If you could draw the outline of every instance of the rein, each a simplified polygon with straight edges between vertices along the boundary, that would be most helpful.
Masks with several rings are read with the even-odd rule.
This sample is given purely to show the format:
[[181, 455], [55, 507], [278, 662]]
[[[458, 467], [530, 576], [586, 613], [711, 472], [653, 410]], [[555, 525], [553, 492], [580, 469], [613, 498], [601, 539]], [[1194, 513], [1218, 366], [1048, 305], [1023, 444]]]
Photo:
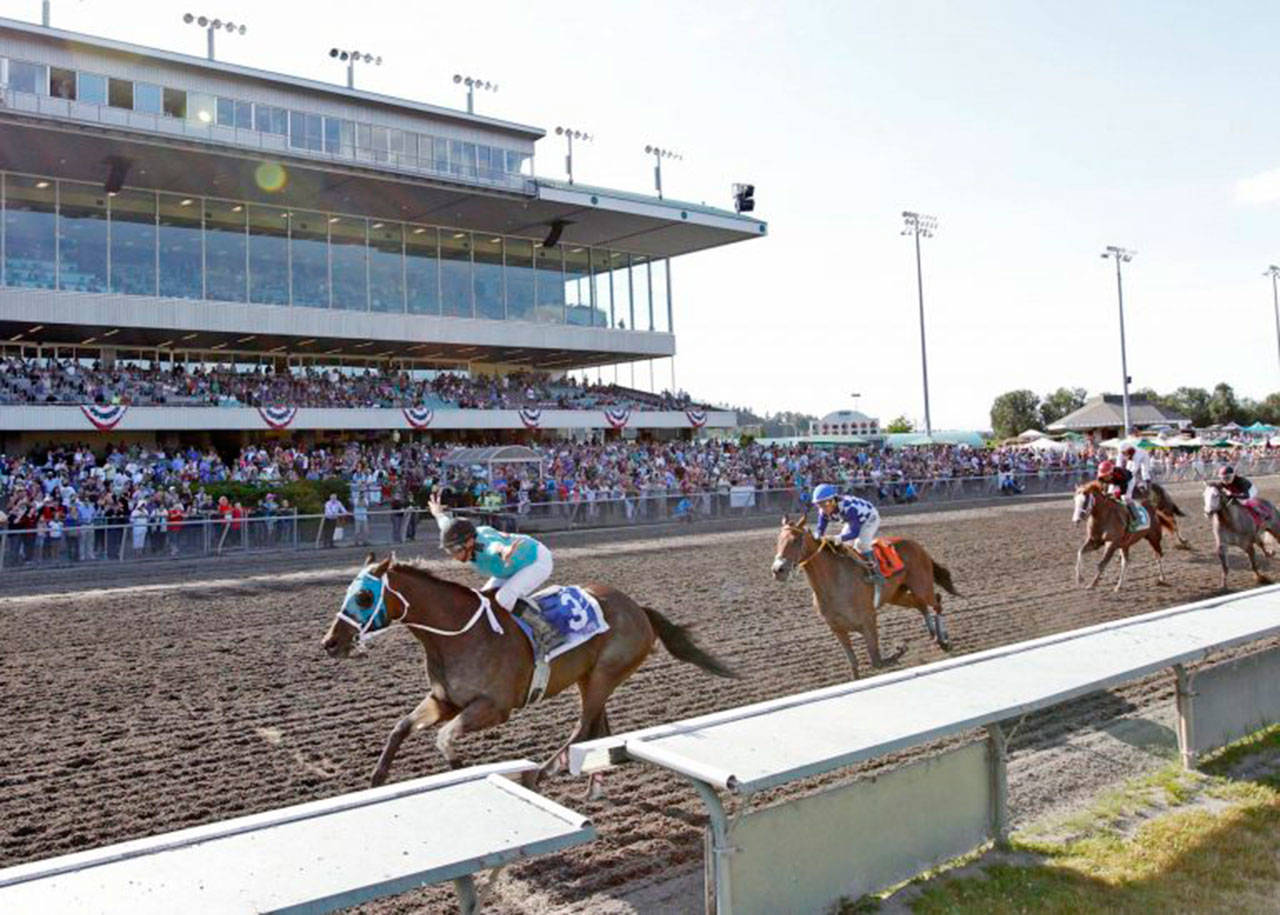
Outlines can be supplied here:
[[818, 539], [816, 548], [809, 556], [795, 562], [796, 567], [802, 569], [822, 552], [825, 547], [825, 541], [822, 539]]

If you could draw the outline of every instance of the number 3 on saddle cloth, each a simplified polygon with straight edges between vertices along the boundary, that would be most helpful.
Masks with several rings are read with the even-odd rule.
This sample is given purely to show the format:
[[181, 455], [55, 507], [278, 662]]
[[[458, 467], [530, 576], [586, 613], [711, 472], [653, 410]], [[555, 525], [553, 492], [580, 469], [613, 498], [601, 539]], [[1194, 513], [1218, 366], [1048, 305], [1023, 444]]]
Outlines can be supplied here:
[[[551, 660], [596, 636], [608, 631], [609, 627], [595, 598], [580, 587], [571, 586], [554, 586], [531, 595], [530, 599], [539, 609], [543, 617], [555, 630], [556, 638], [547, 651], [547, 659]], [[517, 623], [536, 650], [536, 643], [529, 625], [517, 617]]]

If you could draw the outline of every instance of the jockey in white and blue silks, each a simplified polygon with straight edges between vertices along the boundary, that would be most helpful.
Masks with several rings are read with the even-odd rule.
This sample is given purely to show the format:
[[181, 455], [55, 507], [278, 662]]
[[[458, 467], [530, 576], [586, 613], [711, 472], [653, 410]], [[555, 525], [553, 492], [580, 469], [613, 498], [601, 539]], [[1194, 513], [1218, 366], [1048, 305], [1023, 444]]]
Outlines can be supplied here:
[[429, 501], [429, 507], [439, 526], [441, 548], [455, 559], [472, 565], [490, 576], [481, 591], [496, 590], [495, 599], [500, 606], [526, 622], [533, 630], [538, 652], [545, 653], [556, 633], [529, 598], [550, 576], [553, 569], [552, 553], [544, 544], [528, 536], [504, 534], [489, 526], [477, 525], [466, 519], [455, 518], [445, 509], [438, 495], [433, 495]]
[[853, 546], [867, 564], [869, 580], [874, 584], [874, 604], [878, 607], [885, 580], [873, 555], [872, 546], [880, 525], [880, 517], [876, 506], [866, 500], [847, 495], [841, 495], [837, 487], [831, 484], [820, 484], [813, 490], [812, 501], [818, 509], [817, 537], [823, 538], [829, 521], [837, 517], [843, 519], [843, 525], [838, 540], [842, 543], [852, 542]]

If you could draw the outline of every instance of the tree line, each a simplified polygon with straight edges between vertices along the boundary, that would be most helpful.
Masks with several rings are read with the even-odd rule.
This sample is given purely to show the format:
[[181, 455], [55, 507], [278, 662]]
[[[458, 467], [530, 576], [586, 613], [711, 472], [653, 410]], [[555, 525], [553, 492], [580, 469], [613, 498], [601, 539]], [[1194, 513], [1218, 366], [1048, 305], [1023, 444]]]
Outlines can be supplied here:
[[[1211, 389], [1183, 386], [1168, 394], [1161, 394], [1150, 387], [1130, 391], [1131, 399], [1144, 400], [1185, 416], [1197, 427], [1235, 423], [1246, 426], [1258, 421], [1280, 426], [1280, 392], [1272, 393], [1261, 401], [1237, 396], [1231, 385], [1221, 382]], [[1088, 395], [1086, 389], [1061, 387], [1042, 398], [1030, 390], [1024, 389], [1006, 392], [995, 399], [990, 414], [993, 432], [998, 439], [1012, 437], [1028, 429], [1046, 430], [1050, 425], [1084, 405]]]

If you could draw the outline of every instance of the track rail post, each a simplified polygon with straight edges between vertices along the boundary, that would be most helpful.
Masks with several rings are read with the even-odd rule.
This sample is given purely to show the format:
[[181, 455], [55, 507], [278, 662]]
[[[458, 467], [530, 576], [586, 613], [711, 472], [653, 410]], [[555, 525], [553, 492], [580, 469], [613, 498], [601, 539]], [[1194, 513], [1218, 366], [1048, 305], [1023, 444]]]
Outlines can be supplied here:
[[991, 835], [996, 847], [1003, 850], [1009, 847], [1008, 793], [1007, 786], [1007, 759], [1008, 739], [1002, 723], [995, 723], [985, 727], [988, 738], [988, 745], [991, 805]]
[[1196, 767], [1197, 759], [1194, 740], [1194, 725], [1192, 701], [1195, 694], [1191, 686], [1191, 679], [1183, 664], [1174, 664], [1173, 668], [1176, 684], [1177, 734], [1181, 759], [1184, 768], [1190, 770]]
[[707, 837], [704, 874], [705, 912], [709, 915], [732, 915], [732, 897], [730, 877], [724, 859], [735, 850], [728, 843], [729, 826], [723, 805], [714, 787], [696, 778], [689, 778], [708, 810], [710, 831]]

